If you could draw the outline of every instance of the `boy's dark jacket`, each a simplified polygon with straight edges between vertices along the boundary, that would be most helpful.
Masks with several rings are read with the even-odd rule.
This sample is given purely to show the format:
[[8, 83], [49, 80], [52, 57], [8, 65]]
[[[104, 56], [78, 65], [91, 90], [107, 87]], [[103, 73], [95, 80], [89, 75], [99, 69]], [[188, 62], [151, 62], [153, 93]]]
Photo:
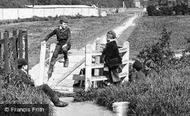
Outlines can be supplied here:
[[71, 35], [70, 29], [67, 27], [63, 29], [55, 28], [57, 29], [53, 30], [50, 34], [48, 34], [44, 40], [46, 41], [51, 37], [54, 35], [58, 36], [57, 37], [57, 39], [58, 43], [63, 44], [65, 44], [68, 39], [70, 39]]
[[23, 72], [25, 71], [19, 69], [18, 71], [19, 77], [21, 80], [25, 85], [34, 86], [34, 84], [31, 79], [26, 73], [27, 72]]
[[[119, 52], [116, 41], [112, 41], [107, 43], [105, 48], [102, 53], [103, 59], [107, 65], [108, 63], [110, 60], [110, 59], [117, 58], [119, 59], [120, 65], [122, 63], [122, 59], [119, 54]], [[114, 67], [110, 67], [108, 68], [112, 68], [115, 69], [119, 67], [116, 66]]]

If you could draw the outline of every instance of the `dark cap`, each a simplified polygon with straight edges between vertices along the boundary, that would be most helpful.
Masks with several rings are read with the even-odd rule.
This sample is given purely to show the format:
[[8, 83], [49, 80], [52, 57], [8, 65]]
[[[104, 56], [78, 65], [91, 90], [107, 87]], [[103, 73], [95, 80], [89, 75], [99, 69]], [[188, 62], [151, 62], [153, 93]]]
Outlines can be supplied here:
[[25, 59], [21, 58], [17, 60], [18, 66], [19, 67], [21, 67], [25, 65], [28, 65], [27, 61]]
[[116, 33], [115, 32], [111, 30], [112, 31], [108, 31], [107, 34], [110, 34], [114, 37], [111, 39], [115, 39], [116, 37]]
[[66, 18], [64, 18], [59, 21], [60, 24], [64, 23], [68, 23], [68, 19]]
[[133, 68], [137, 70], [138, 71], [140, 71], [143, 67], [142, 68], [142, 63], [140, 61], [136, 60], [133, 64]]

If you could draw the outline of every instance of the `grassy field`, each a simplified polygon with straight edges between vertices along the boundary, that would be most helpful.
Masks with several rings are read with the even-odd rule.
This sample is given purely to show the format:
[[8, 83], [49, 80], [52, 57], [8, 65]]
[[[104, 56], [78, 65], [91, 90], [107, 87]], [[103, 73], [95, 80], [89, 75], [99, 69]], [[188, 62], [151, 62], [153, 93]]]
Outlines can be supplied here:
[[[126, 14], [128, 13], [119, 13], [117, 14], [116, 14], [104, 17], [92, 17], [74, 18], [70, 18], [69, 20], [69, 24], [68, 24], [71, 29], [72, 37], [72, 48], [76, 48], [78, 49], [84, 47], [86, 43], [91, 41], [95, 39], [97, 37], [106, 32], [115, 26], [120, 24], [130, 16]], [[28, 22], [24, 22], [8, 24], [0, 25], [0, 30], [2, 31], [6, 29], [8, 30], [12, 30], [13, 28], [20, 29], [26, 29], [28, 30], [29, 48], [29, 66], [31, 67], [38, 63], [39, 61], [40, 47], [40, 43], [45, 37], [48, 34], [54, 29], [57, 27], [58, 21], [59, 20], [52, 20], [48, 21], [42, 21]], [[56, 42], [56, 37], [54, 36], [47, 42], [49, 43]]]
[[[146, 17], [146, 16], [142, 18], [137, 25], [137, 26], [131, 35], [128, 39], [130, 43], [131, 54], [132, 53], [137, 53], [142, 50], [142, 49], [145, 45], [149, 45], [155, 43], [160, 38], [162, 29], [165, 26], [168, 31], [172, 31], [171, 38], [171, 45], [172, 50], [182, 49], [187, 47], [188, 46], [187, 42], [185, 38], [190, 38], [190, 29], [189, 31], [190, 25], [190, 16], [177, 16], [155, 17]], [[125, 33], [121, 36], [124, 37], [125, 37]]]

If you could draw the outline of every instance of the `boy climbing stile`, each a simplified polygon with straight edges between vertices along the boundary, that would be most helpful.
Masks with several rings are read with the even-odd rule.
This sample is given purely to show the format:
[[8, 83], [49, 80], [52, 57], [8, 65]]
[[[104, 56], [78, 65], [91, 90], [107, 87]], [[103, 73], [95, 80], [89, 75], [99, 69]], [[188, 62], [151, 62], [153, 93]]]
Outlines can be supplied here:
[[51, 59], [49, 68], [48, 73], [48, 79], [52, 76], [53, 68], [57, 58], [59, 54], [63, 54], [64, 56], [64, 67], [68, 67], [69, 63], [68, 54], [68, 50], [70, 50], [71, 44], [70, 42], [71, 38], [71, 34], [70, 29], [67, 24], [68, 23], [67, 19], [64, 19], [59, 21], [59, 26], [49, 34], [46, 36], [43, 42], [47, 42], [49, 38], [50, 38], [54, 35], [58, 36], [57, 37], [57, 41], [58, 41], [56, 45], [56, 47], [53, 53], [53, 55]]

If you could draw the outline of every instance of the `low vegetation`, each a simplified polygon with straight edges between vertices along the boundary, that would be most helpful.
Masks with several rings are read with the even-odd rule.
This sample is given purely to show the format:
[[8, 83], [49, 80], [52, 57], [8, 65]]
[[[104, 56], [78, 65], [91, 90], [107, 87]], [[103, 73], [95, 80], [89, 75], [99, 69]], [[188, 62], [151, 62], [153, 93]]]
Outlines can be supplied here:
[[[144, 67], [149, 70], [145, 70], [147, 77], [146, 81], [136, 82], [131, 83], [127, 82], [121, 85], [117, 86], [112, 85], [104, 88], [98, 89], [93, 89], [87, 92], [81, 91], [76, 94], [75, 99], [77, 101], [84, 101], [88, 100], [93, 101], [98, 104], [106, 107], [112, 110], [112, 106], [113, 102], [126, 101], [130, 102], [129, 107], [128, 114], [139, 115], [162, 115], [166, 116], [185, 115], [190, 115], [189, 109], [190, 109], [190, 101], [189, 97], [190, 83], [189, 74], [190, 64], [190, 56], [184, 53], [188, 52], [188, 37], [187, 30], [185, 29], [187, 25], [179, 30], [179, 24], [183, 23], [188, 24], [188, 21], [182, 22], [182, 20], [189, 17], [183, 17], [174, 25], [169, 25], [174, 21], [176, 17], [159, 17], [159, 19], [155, 21], [153, 16], [150, 18], [144, 17], [142, 22], [138, 25], [136, 29], [129, 39], [133, 51], [137, 50], [139, 53], [138, 58], [144, 63]], [[176, 48], [179, 48], [179, 44], [183, 41], [183, 56], [180, 58], [175, 58], [174, 55]], [[174, 36], [175, 33], [180, 32], [180, 30], [184, 30], [177, 36]], [[174, 42], [174, 37], [178, 37], [179, 40]], [[167, 20], [173, 18], [168, 22], [164, 22]], [[144, 44], [149, 40], [150, 40], [148, 44]], [[159, 35], [156, 36], [155, 32]], [[162, 25], [158, 25], [158, 23]]]
[[53, 107], [50, 103], [50, 101], [47, 95], [37, 88], [33, 87], [27, 87], [23, 85], [25, 84], [21, 84], [22, 82], [18, 79], [21, 77], [14, 72], [9, 73], [9, 74], [3, 72], [5, 71], [1, 70], [0, 71], [0, 104], [49, 104], [49, 116], [53, 116], [53, 111], [54, 113]]

